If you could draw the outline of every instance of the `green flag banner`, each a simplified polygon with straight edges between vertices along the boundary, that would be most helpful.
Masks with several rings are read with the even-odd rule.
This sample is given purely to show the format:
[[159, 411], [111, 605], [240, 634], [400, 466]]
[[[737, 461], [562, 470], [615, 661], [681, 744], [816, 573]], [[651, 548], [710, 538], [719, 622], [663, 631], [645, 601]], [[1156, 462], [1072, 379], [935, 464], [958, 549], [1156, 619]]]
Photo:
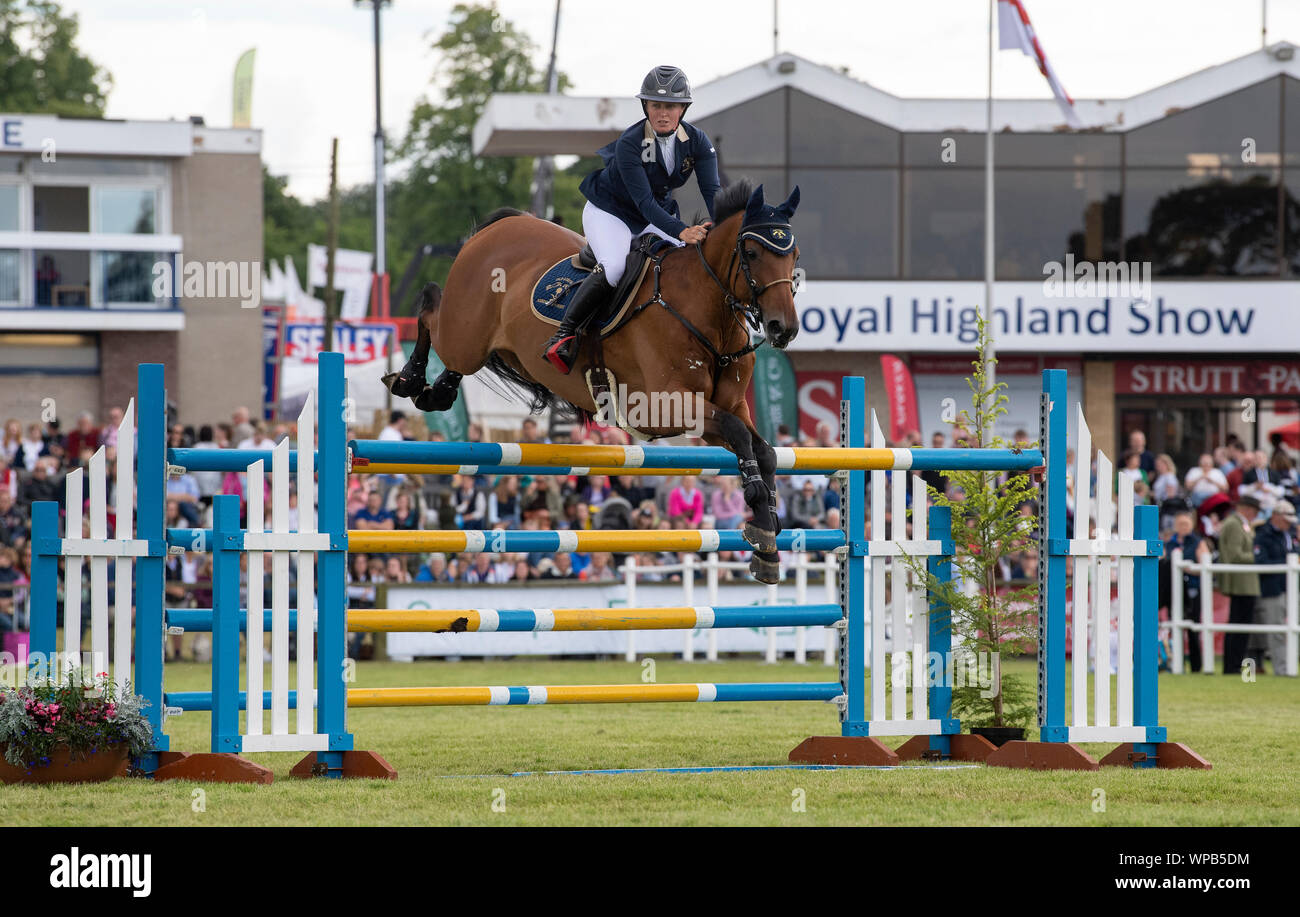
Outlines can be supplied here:
[[251, 124], [251, 108], [253, 72], [255, 49], [249, 49], [238, 59], [234, 73], [232, 99], [232, 128], [249, 128]]
[[[429, 431], [443, 434], [449, 442], [468, 442], [469, 418], [463, 391], [450, 411], [425, 413], [423, 419]], [[426, 378], [426, 382], [430, 383], [439, 376], [445, 368], [436, 354], [430, 348]], [[402, 348], [405, 358], [409, 358], [415, 346], [414, 342], [402, 342]], [[407, 406], [414, 411], [413, 406]]]
[[797, 403], [795, 377], [789, 358], [784, 352], [768, 347], [763, 347], [755, 351], [756, 359], [752, 381], [753, 388], [752, 417], [760, 435], [770, 443], [776, 442], [778, 428], [785, 424], [792, 433], [798, 433]]

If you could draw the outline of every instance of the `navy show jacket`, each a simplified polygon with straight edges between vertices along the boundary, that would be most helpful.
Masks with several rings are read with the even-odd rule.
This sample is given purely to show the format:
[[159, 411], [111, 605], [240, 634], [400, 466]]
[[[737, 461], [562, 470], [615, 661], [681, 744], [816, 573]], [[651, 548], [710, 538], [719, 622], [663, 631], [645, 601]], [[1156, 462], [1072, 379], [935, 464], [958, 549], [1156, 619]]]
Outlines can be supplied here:
[[677, 239], [687, 225], [680, 217], [678, 205], [670, 193], [685, 184], [694, 171], [707, 210], [712, 219], [714, 198], [720, 187], [716, 154], [713, 144], [703, 131], [683, 121], [674, 134], [675, 158], [673, 173], [668, 173], [660, 159], [660, 148], [648, 119], [642, 119], [624, 132], [619, 138], [598, 151], [605, 165], [586, 176], [580, 186], [581, 193], [597, 207], [618, 217], [636, 234], [650, 223]]

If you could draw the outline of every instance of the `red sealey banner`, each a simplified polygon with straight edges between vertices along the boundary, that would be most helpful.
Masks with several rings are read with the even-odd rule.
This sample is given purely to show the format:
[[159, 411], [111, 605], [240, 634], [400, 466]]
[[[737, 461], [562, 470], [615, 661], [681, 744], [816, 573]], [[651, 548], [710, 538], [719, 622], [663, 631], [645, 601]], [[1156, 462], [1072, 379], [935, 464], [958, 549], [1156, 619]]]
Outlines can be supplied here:
[[1115, 394], [1158, 395], [1300, 397], [1300, 362], [1260, 360], [1242, 361], [1202, 361], [1145, 360], [1141, 361], [1117, 361], [1115, 365]]

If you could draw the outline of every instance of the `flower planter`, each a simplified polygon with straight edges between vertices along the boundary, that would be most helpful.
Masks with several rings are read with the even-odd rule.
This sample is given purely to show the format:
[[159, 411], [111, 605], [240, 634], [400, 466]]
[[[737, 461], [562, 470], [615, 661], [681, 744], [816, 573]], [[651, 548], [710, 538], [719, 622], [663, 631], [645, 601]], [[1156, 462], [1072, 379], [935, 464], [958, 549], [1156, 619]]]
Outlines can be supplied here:
[[0, 783], [59, 783], [102, 782], [117, 776], [126, 776], [128, 763], [128, 748], [124, 745], [109, 746], [94, 753], [74, 758], [67, 747], [55, 748], [48, 765], [34, 767], [28, 770], [9, 764], [3, 757], [4, 745], [0, 743]]
[[970, 734], [981, 736], [1000, 749], [1006, 742], [1024, 740], [1025, 729], [1018, 727], [976, 727], [970, 729]]

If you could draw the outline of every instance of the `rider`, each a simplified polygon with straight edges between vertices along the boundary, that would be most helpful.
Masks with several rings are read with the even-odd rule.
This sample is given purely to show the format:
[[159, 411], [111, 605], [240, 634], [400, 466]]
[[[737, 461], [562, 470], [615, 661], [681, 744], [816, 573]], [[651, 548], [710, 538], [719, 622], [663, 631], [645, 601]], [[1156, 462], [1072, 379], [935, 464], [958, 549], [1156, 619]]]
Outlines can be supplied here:
[[570, 373], [578, 352], [577, 326], [606, 303], [623, 274], [630, 243], [636, 234], [653, 233], [678, 245], [702, 242], [712, 221], [689, 227], [679, 218], [679, 207], [670, 192], [685, 183], [694, 169], [709, 217], [713, 215], [713, 199], [720, 187], [715, 150], [705, 132], [681, 120], [692, 99], [688, 77], [677, 67], [659, 66], [646, 75], [638, 95], [647, 116], [599, 151], [605, 166], [589, 174], [579, 186], [587, 201], [583, 213], [583, 229], [599, 264], [581, 284], [567, 307], [559, 329], [544, 347], [544, 355], [561, 373]]

